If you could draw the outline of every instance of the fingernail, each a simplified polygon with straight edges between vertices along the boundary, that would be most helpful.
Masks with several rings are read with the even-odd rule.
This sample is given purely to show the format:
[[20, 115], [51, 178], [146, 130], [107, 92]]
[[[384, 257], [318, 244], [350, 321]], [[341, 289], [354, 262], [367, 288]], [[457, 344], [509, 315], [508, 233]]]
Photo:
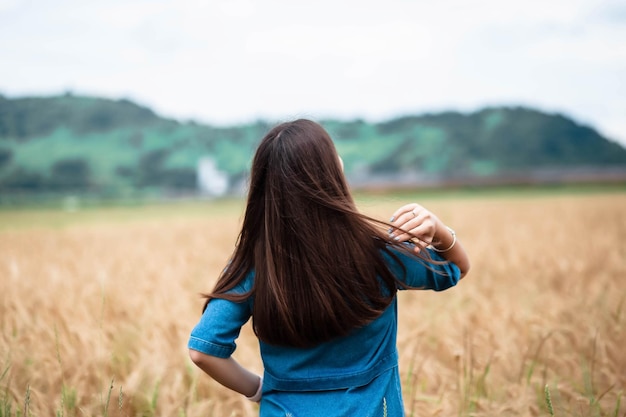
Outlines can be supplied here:
[[389, 222], [393, 222], [395, 220], [395, 216], [392, 216], [389, 221]]
[[400, 241], [399, 236], [394, 236], [394, 238], [392, 238], [396, 241], [399, 241], [399, 239]]
[[387, 231], [388, 234], [391, 235], [393, 231], [392, 227], [391, 229], [390, 227]]

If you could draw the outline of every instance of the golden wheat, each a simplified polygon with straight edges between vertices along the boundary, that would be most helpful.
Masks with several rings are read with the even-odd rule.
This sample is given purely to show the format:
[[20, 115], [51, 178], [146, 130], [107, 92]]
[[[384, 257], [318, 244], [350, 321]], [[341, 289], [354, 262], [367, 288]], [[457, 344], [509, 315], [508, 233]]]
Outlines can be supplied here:
[[[191, 365], [185, 348], [189, 331], [199, 317], [202, 301], [198, 293], [209, 290], [232, 250], [243, 210], [240, 202], [228, 202], [149, 208], [89, 210], [74, 212], [0, 212], [0, 415], [69, 416], [254, 416], [257, 406], [218, 385]], [[618, 194], [517, 198], [434, 199], [422, 202], [456, 230], [472, 257], [472, 271], [457, 287], [445, 292], [401, 292], [400, 297], [399, 353], [407, 416], [525, 416], [550, 415], [545, 393], [556, 416], [626, 416], [626, 402], [621, 399], [626, 387], [626, 194]], [[235, 357], [245, 366], [262, 372], [257, 343], [248, 324], [242, 331]], [[384, 197], [360, 201], [361, 210], [384, 219], [406, 200]]]

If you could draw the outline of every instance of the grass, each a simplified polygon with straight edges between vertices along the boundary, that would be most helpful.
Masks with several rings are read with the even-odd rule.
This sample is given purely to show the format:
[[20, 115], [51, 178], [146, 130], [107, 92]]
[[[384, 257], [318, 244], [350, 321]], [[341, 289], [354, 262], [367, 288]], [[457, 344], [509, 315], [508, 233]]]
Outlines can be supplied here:
[[[384, 220], [402, 203], [419, 200], [455, 228], [472, 257], [472, 272], [456, 288], [443, 292], [404, 292], [400, 294], [398, 347], [407, 415], [625, 417], [626, 405], [622, 399], [626, 384], [626, 314], [626, 289], [623, 279], [626, 273], [626, 193], [608, 192], [539, 193], [524, 195], [457, 195], [395, 194], [358, 196], [361, 209]], [[31, 416], [252, 416], [258, 413], [255, 406], [201, 374], [189, 361], [185, 347], [189, 332], [199, 317], [202, 301], [197, 294], [210, 288], [232, 250], [242, 215], [242, 201], [215, 201], [127, 207], [88, 208], [68, 213], [59, 209], [0, 211], [0, 403], [0, 417]], [[243, 328], [235, 356], [242, 364], [257, 372], [262, 371], [257, 342], [248, 324]]]
[[147, 221], [167, 222], [172, 221], [177, 222], [186, 217], [201, 217], [232, 214], [241, 215], [243, 208], [243, 201], [239, 199], [224, 199], [212, 201], [173, 201], [168, 203], [131, 205], [93, 206], [70, 210], [66, 209], [62, 206], [41, 208], [35, 207], [23, 208], [19, 210], [0, 210], [0, 231], [17, 229], [54, 228], [60, 229], [85, 225], [103, 224], [117, 226]]
[[555, 416], [550, 392], [549, 387], [548, 385], [545, 385], [545, 390], [544, 388], [546, 402], [547, 408], [550, 415], [551, 416]]

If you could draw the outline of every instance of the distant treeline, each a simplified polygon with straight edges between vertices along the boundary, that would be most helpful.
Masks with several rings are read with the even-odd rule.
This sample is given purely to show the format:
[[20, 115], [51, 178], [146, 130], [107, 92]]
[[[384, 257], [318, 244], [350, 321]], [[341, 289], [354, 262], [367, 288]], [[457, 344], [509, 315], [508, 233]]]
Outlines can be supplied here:
[[[216, 194], [241, 192], [254, 148], [273, 123], [262, 121], [236, 126], [218, 127], [188, 121], [182, 122], [158, 116], [151, 110], [126, 100], [112, 100], [67, 94], [53, 97], [8, 98], [0, 95], [0, 197], [20, 193], [84, 193], [119, 196], [142, 192], [159, 194], [168, 193], [196, 193], [202, 186], [204, 192]], [[626, 180], [626, 149], [602, 136], [595, 130], [560, 114], [549, 114], [524, 107], [494, 107], [467, 114], [448, 112], [401, 117], [380, 123], [370, 123], [363, 120], [320, 120], [332, 136], [345, 164], [346, 173], [353, 184], [364, 187], [404, 179], [406, 186], [468, 182], [489, 182], [511, 178], [532, 178], [541, 172], [579, 172], [610, 173], [608, 177]], [[199, 165], [209, 168], [199, 174]], [[216, 183], [227, 185], [215, 188]]]

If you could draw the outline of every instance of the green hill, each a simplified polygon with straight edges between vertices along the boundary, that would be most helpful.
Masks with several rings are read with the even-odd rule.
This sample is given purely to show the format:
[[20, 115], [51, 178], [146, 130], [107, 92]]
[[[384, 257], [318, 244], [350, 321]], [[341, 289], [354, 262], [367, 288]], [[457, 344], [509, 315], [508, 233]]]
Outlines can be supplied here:
[[[191, 193], [197, 190], [197, 166], [202, 157], [214, 161], [213, 175], [225, 178], [231, 191], [238, 191], [246, 175], [255, 146], [272, 124], [264, 121], [229, 127], [219, 127], [162, 118], [149, 109], [128, 101], [69, 95], [50, 97], [7, 98], [0, 95], [0, 197], [20, 193], [92, 193], [98, 195], [122, 196], [138, 192], [171, 193]], [[626, 170], [626, 149], [606, 139], [591, 127], [581, 125], [563, 115], [546, 113], [523, 107], [498, 107], [467, 114], [452, 112], [401, 117], [380, 123], [361, 121], [320, 120], [330, 132], [344, 160], [349, 179], [360, 186], [406, 177], [416, 185], [422, 180], [443, 182], [463, 178], [474, 181], [513, 176], [520, 177], [547, 170], [608, 169]]]

